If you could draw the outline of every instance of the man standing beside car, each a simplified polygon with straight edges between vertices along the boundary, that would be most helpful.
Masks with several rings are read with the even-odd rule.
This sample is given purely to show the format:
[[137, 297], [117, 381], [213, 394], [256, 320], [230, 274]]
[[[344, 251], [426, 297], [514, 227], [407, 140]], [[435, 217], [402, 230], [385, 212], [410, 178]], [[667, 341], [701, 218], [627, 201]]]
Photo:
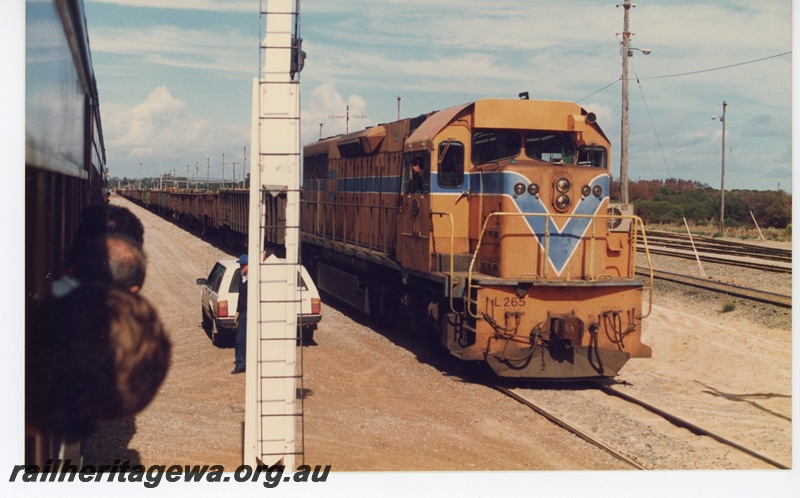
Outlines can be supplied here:
[[237, 327], [235, 339], [235, 367], [230, 374], [237, 374], [245, 372], [246, 346], [247, 298], [248, 262], [248, 254], [242, 254], [238, 261], [240, 267], [242, 280], [239, 286], [238, 299], [236, 311], [236, 317]]

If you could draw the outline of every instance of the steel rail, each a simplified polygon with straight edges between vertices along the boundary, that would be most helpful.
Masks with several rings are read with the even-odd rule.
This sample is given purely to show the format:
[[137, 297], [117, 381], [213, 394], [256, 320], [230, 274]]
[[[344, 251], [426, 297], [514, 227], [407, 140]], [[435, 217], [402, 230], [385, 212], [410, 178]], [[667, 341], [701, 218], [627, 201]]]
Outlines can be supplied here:
[[495, 384], [490, 386], [496, 390], [510, 397], [520, 403], [530, 408], [551, 422], [577, 436], [587, 442], [605, 451], [620, 460], [630, 465], [639, 470], [645, 470], [647, 469], [636, 462], [608, 445], [596, 439], [536, 405], [530, 401], [520, 396], [509, 389]]
[[[792, 273], [792, 267], [779, 266], [770, 264], [736, 260], [727, 258], [722, 258], [710, 256], [706, 254], [700, 253], [698, 257], [704, 262], [743, 267], [753, 269], [781, 273]], [[672, 250], [650, 248], [649, 253], [685, 259], [695, 259], [695, 255], [691, 253], [676, 252]], [[645, 251], [637, 248], [637, 252], [643, 252]]]
[[[697, 247], [716, 254], [725, 254], [784, 262], [792, 262], [792, 251], [786, 249], [765, 247], [725, 240], [713, 239], [705, 237], [694, 237], [694, 242]], [[690, 238], [686, 235], [659, 231], [650, 231], [648, 235], [648, 242], [654, 246], [661, 246], [666, 248], [689, 249]]]
[[[683, 275], [668, 272], [653, 270], [652, 274], [654, 278], [677, 283], [737, 297], [785, 308], [792, 308], [792, 297], [789, 295], [779, 294], [741, 286]], [[647, 277], [651, 276], [649, 270], [643, 267], [637, 267], [636, 274]]]
[[634, 397], [616, 390], [598, 381], [586, 381], [600, 390], [609, 395], [614, 396], [639, 406], [649, 411], [662, 417], [666, 420], [675, 425], [686, 429], [697, 435], [707, 436], [721, 443], [734, 448], [773, 466], [786, 471], [791, 468], [745, 447], [735, 442], [725, 438], [674, 415], [673, 415]]

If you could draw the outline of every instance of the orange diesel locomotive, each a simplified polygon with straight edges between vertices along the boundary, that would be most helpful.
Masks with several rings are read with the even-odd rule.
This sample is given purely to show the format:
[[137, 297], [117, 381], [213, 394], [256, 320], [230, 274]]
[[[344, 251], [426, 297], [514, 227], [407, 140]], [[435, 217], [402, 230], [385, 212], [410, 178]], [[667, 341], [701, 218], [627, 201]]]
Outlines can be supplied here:
[[[305, 147], [300, 227], [304, 262], [314, 270], [318, 287], [363, 311], [376, 316], [391, 312], [391, 303], [402, 303], [409, 329], [441, 345], [459, 359], [485, 361], [501, 377], [560, 379], [615, 376], [630, 357], [650, 357], [650, 348], [641, 342], [644, 292], [651, 290], [634, 276], [637, 231], [644, 232], [639, 218], [609, 212], [609, 141], [595, 121], [595, 116], [573, 103], [527, 100], [487, 99], [322, 140]], [[266, 226], [279, 226], [281, 221], [267, 211]]]

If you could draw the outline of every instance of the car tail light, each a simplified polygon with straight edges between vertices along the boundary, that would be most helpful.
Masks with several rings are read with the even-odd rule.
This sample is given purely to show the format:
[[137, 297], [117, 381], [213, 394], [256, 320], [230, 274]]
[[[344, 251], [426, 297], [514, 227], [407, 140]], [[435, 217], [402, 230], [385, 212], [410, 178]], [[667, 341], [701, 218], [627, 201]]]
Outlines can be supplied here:
[[228, 302], [225, 300], [221, 301], [219, 301], [217, 307], [217, 313], [219, 317], [227, 317], [229, 316], [228, 311]]
[[320, 314], [321, 310], [321, 302], [319, 298], [312, 298], [311, 301], [311, 313], [314, 314]]

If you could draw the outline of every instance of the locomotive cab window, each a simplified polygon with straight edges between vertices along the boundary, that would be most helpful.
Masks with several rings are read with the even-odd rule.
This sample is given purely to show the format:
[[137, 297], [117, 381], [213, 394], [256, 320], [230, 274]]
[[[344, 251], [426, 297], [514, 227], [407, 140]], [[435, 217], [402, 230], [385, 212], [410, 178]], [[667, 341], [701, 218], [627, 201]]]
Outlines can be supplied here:
[[430, 156], [428, 152], [407, 153], [404, 158], [403, 192], [409, 194], [424, 194], [430, 192]]
[[598, 146], [581, 146], [578, 151], [578, 165], [607, 169], [607, 152], [605, 148]]
[[481, 164], [494, 161], [516, 157], [520, 152], [520, 138], [518, 132], [508, 131], [478, 131], [473, 133], [472, 140], [472, 160], [473, 164]]
[[555, 164], [574, 164], [575, 147], [570, 133], [550, 132], [531, 132], [526, 134], [525, 139], [525, 153], [529, 158], [543, 161]]
[[439, 144], [438, 153], [439, 160], [438, 171], [438, 185], [444, 188], [458, 188], [463, 185], [464, 175], [464, 160], [465, 156], [464, 149], [464, 145], [460, 142], [448, 140]]

